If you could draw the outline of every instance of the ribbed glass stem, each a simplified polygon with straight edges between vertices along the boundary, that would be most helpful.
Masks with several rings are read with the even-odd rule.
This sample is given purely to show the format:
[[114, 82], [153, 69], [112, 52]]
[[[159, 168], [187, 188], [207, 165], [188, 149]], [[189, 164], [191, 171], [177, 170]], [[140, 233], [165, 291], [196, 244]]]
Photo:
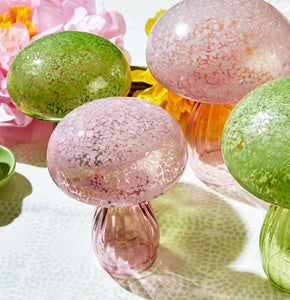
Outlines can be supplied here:
[[271, 282], [277, 287], [284, 291], [290, 293], [290, 209], [282, 208], [273, 205], [269, 208], [262, 227], [260, 235], [260, 249], [264, 271]]
[[226, 121], [234, 106], [234, 104], [229, 104], [225, 105], [219, 104], [212, 104], [196, 102], [194, 105], [191, 115], [186, 134], [186, 139], [188, 144], [189, 160], [190, 165], [195, 175], [201, 180], [208, 184], [223, 185], [233, 184], [235, 181], [228, 171], [223, 158], [221, 150], [221, 138], [224, 126]]
[[135, 206], [116, 208], [98, 208], [95, 213], [92, 234], [92, 238], [93, 246], [102, 267], [112, 275], [118, 277], [135, 276], [147, 270], [155, 261], [159, 242], [159, 228], [152, 209], [147, 201]]

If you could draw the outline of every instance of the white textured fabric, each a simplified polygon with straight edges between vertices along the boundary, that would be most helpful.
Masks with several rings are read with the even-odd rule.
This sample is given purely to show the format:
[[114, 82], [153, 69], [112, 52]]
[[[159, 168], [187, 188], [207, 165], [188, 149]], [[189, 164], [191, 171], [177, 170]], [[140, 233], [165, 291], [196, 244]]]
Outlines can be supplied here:
[[[289, 294], [282, 293], [268, 282], [262, 268], [259, 250], [259, 234], [267, 209], [268, 205], [243, 190], [238, 185], [218, 187], [208, 186], [195, 178], [189, 166], [179, 182], [169, 192], [151, 202], [160, 227], [160, 243], [157, 260], [153, 267], [139, 278], [125, 279], [114, 279], [100, 267], [91, 246], [91, 224], [94, 211], [94, 207], [75, 201], [58, 189], [50, 177], [45, 163], [46, 155], [46, 142], [38, 142], [32, 144], [18, 145], [11, 148], [17, 159], [16, 171], [10, 182], [0, 189], [0, 299], [7, 300], [68, 300], [162, 299], [289, 299]], [[160, 9], [166, 9], [178, 1], [168, 0], [157, 1], [149, 0], [129, 1], [107, 0], [103, 3], [107, 10], [117, 10], [123, 14], [127, 23], [127, 32], [125, 40], [125, 47], [130, 53], [132, 58], [131, 65], [145, 65], [145, 50], [146, 38], [144, 27], [146, 20], [154, 15]], [[274, 5], [290, 17], [290, 0], [268, 0]], [[97, 6], [101, 9], [103, 2], [96, 0]]]

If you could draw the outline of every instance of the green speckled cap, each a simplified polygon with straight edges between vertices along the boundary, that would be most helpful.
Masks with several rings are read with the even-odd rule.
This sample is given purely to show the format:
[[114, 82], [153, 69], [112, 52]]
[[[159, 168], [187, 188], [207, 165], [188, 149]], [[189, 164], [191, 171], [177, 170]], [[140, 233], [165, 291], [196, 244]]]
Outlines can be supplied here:
[[245, 96], [235, 107], [231, 113], [225, 125], [222, 137], [222, 150], [225, 162], [229, 170], [235, 179], [247, 190], [256, 196], [270, 203], [286, 208], [290, 208], [290, 117], [290, 76], [272, 81], [262, 85]]
[[53, 121], [59, 121], [69, 112], [73, 109], [83, 104], [100, 98], [116, 96], [126, 96], [130, 90], [131, 82], [130, 67], [125, 57], [119, 48], [105, 38], [85, 32], [67, 31], [48, 35], [37, 40], [26, 47], [16, 56], [11, 65], [8, 74], [8, 88], [9, 94], [16, 106], [25, 113], [33, 117], [44, 120]]

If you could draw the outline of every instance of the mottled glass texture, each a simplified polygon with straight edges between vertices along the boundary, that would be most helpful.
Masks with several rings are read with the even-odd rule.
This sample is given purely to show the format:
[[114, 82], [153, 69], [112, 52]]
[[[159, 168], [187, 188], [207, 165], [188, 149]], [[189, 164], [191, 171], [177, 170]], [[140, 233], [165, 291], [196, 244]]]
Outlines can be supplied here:
[[149, 202], [143, 202], [137, 205], [121, 208], [103, 208], [99, 207], [96, 211], [94, 219], [92, 234], [92, 240], [93, 246], [101, 266], [112, 275], [118, 277], [137, 276], [149, 268], [155, 261], [157, 254], [157, 250], [159, 243], [159, 230], [158, 225], [151, 208]]
[[221, 138], [225, 123], [235, 104], [214, 104], [195, 102], [186, 131], [186, 138], [188, 146], [189, 162], [194, 174], [201, 180], [206, 183], [216, 185], [224, 185], [233, 184], [235, 181], [229, 172], [224, 162], [221, 150]]
[[290, 22], [271, 5], [261, 0], [184, 0], [172, 7], [160, 17], [149, 34], [146, 51], [147, 64], [151, 72], [158, 82], [169, 90], [186, 98], [202, 102], [221, 104], [236, 103], [249, 92], [261, 84], [279, 77], [290, 75]]
[[52, 121], [59, 121], [69, 112], [73, 109], [83, 104], [96, 99], [112, 96], [126, 96], [130, 90], [131, 82], [130, 67], [125, 57], [119, 48], [105, 38], [85, 32], [67, 31], [48, 35], [37, 40], [26, 47], [16, 56], [11, 65], [8, 74], [8, 88], [9, 94], [16, 106], [25, 113], [35, 118]]
[[236, 180], [248, 191], [261, 199], [285, 208], [290, 208], [290, 121], [290, 76], [279, 79], [264, 84], [251, 92], [245, 97], [235, 106], [226, 122], [222, 136], [222, 151], [224, 159], [228, 169]]
[[262, 259], [263, 268], [269, 280], [277, 287], [286, 292], [290, 293], [290, 210], [272, 205], [269, 208], [262, 227], [260, 235], [260, 248]]
[[179, 179], [185, 168], [187, 161], [187, 150], [184, 135], [179, 125], [165, 110], [154, 104], [139, 99], [126, 97], [112, 97], [98, 100], [82, 105], [71, 112], [58, 124], [49, 141], [47, 156], [47, 162], [50, 175], [60, 188], [74, 198], [93, 205], [108, 207], [119, 207], [135, 205], [143, 201], [148, 201], [157, 197], [169, 189]]

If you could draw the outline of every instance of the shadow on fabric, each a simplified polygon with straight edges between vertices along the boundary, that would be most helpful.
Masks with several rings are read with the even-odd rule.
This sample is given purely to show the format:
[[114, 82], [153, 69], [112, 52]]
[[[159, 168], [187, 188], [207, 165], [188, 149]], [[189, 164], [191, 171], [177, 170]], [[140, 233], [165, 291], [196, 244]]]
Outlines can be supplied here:
[[238, 272], [231, 269], [229, 265], [238, 258], [244, 247], [247, 237], [247, 231], [237, 212], [226, 202], [221, 198], [193, 185], [185, 183], [178, 183], [167, 193], [151, 202], [160, 228], [160, 244], [156, 262], [150, 269], [138, 278], [114, 278], [119, 284], [129, 291], [146, 299], [168, 300], [173, 299], [224, 299], [278, 299], [287, 299], [288, 295], [281, 292], [274, 287], [264, 278], [250, 272]]
[[32, 193], [32, 187], [29, 181], [23, 176], [15, 172], [10, 180], [7, 184], [0, 188], [0, 226], [4, 226], [9, 224], [16, 218], [20, 215], [22, 207], [22, 202], [24, 198]]

